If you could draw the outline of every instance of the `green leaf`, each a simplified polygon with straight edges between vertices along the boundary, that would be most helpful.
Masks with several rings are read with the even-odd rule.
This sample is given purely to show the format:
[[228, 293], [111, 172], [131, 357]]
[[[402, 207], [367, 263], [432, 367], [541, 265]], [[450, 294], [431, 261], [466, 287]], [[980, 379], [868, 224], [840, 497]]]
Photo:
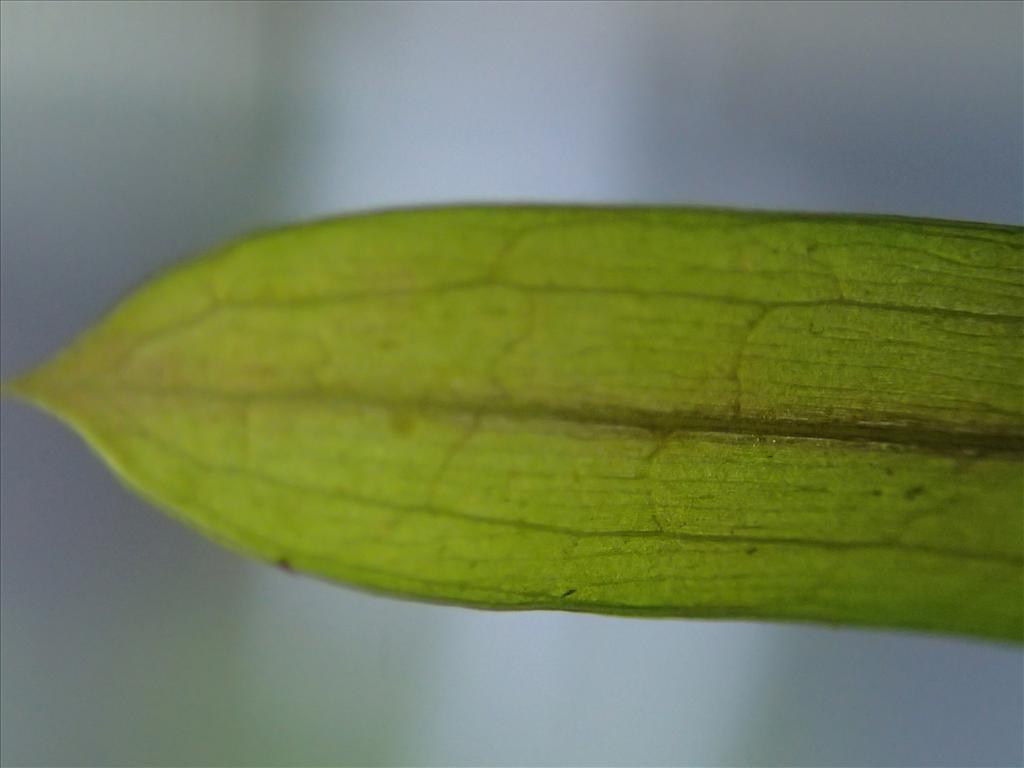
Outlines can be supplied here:
[[1021, 641], [1024, 606], [1024, 229], [913, 219], [641, 208], [483, 207], [400, 211], [339, 218], [266, 233], [225, 246], [150, 283], [50, 363], [11, 384], [12, 389], [71, 423], [132, 488], [224, 545], [289, 568], [373, 589], [426, 599], [498, 608], [548, 608], [650, 616], [757, 618], [912, 628]]

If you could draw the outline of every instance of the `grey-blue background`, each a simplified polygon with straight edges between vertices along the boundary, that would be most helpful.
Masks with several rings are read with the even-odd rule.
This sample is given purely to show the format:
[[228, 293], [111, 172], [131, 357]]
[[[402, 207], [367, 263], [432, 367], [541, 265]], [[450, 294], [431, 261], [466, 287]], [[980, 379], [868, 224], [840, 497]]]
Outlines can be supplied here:
[[[769, 4], [2, 3], [0, 335], [4, 376], [49, 356], [153, 270], [249, 229], [312, 215], [389, 205], [468, 200], [637, 201], [884, 212], [1021, 223], [1024, 90], [1021, 3]], [[560, 614], [493, 614], [377, 598], [279, 573], [220, 550], [129, 495], [71, 433], [36, 412], [9, 402], [2, 407], [2, 639], [0, 696], [3, 764], [818, 764], [1021, 764], [1024, 656], [1014, 648], [925, 636], [727, 622], [647, 621]]]

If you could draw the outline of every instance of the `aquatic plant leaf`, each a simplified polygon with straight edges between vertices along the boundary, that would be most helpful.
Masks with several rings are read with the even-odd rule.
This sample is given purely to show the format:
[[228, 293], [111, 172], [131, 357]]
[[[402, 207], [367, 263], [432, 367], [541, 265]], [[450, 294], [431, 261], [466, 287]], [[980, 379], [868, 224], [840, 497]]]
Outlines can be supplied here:
[[232, 243], [153, 280], [51, 362], [10, 384], [11, 389], [70, 422], [133, 489], [224, 545], [295, 570], [398, 595], [493, 608], [546, 608], [651, 616], [754, 618], [912, 628], [1021, 641], [1024, 591], [1024, 233], [1016, 227], [866, 216], [826, 216], [664, 208], [462, 207], [356, 215], [281, 229]]

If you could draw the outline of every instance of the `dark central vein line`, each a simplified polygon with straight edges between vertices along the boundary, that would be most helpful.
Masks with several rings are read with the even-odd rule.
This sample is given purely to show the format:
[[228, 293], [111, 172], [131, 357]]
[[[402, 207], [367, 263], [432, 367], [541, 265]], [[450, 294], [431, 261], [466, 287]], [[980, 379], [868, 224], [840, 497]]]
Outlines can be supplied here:
[[670, 298], [745, 306], [765, 309], [788, 308], [844, 307], [955, 319], [980, 320], [999, 323], [1024, 324], [1024, 316], [1014, 314], [981, 312], [961, 309], [920, 305], [865, 301], [837, 296], [817, 299], [795, 300], [768, 300], [700, 292], [623, 287], [568, 285], [553, 283], [528, 283], [485, 277], [419, 288], [378, 291], [357, 291], [271, 299], [222, 299], [215, 305], [225, 309], [311, 308], [352, 302], [402, 298], [425, 295], [440, 295], [475, 290], [502, 289], [527, 293], [596, 296], [619, 296], [643, 299], [656, 298]]
[[356, 394], [327, 391], [317, 388], [254, 392], [233, 392], [193, 387], [153, 387], [116, 380], [110, 382], [95, 382], [89, 387], [101, 395], [114, 396], [119, 392], [130, 395], [244, 403], [269, 402], [410, 412], [435, 417], [461, 419], [499, 419], [514, 422], [538, 422], [612, 430], [637, 430], [665, 439], [692, 433], [707, 433], [759, 438], [811, 439], [860, 444], [886, 444], [946, 455], [1024, 454], [1024, 431], [962, 430], [950, 427], [910, 423], [895, 416], [881, 423], [867, 423], [740, 416], [714, 416], [690, 412], [660, 411], [609, 405], [580, 408], [536, 402], [516, 402], [493, 399], [470, 402], [435, 400], [400, 400]]

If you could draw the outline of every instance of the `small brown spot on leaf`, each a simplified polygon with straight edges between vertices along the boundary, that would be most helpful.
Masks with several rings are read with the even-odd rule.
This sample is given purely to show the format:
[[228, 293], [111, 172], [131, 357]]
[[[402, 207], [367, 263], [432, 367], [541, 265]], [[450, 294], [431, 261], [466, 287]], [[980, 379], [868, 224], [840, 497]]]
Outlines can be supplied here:
[[401, 411], [397, 411], [392, 415], [391, 422], [391, 427], [394, 433], [398, 435], [405, 436], [409, 435], [415, 430], [415, 419], [413, 415], [407, 412]]

